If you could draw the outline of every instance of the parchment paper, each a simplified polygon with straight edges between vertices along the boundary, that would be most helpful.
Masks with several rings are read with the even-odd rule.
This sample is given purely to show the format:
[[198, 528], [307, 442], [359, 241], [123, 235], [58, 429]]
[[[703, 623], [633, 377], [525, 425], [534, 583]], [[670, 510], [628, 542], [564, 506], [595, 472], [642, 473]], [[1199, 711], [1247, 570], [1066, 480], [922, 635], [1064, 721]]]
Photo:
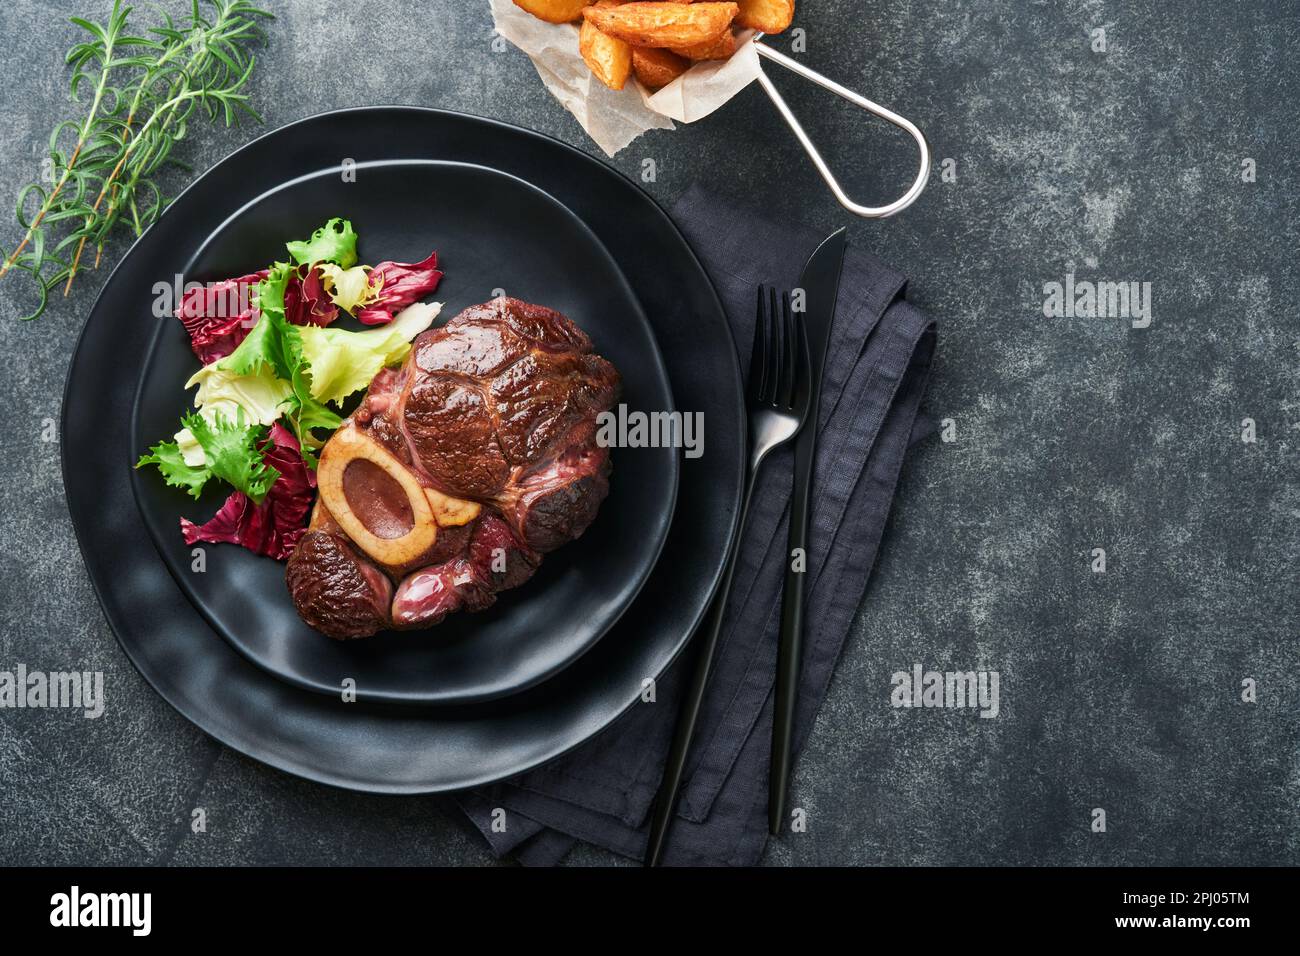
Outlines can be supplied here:
[[552, 24], [538, 19], [507, 0], [489, 0], [497, 33], [528, 55], [546, 87], [574, 116], [600, 148], [611, 157], [648, 129], [674, 129], [673, 120], [689, 123], [709, 115], [756, 78], [761, 67], [752, 43], [754, 31], [745, 31], [738, 38], [736, 53], [727, 60], [699, 62], [676, 80], [652, 94], [630, 77], [623, 91], [612, 91], [592, 75], [579, 53], [577, 24]]

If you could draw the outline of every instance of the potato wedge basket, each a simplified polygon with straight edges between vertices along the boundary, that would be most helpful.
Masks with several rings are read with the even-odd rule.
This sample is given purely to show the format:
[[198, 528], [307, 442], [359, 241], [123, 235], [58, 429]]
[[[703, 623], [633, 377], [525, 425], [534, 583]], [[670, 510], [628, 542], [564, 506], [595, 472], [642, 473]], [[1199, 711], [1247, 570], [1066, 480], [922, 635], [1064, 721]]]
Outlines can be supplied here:
[[[529, 13], [510, 0], [489, 0], [497, 34], [528, 54], [544, 84], [575, 117], [600, 148], [612, 156], [649, 128], [672, 128], [674, 121], [691, 123], [710, 114], [752, 82], [758, 82], [838, 202], [856, 216], [872, 219], [891, 217], [914, 203], [926, 186], [931, 170], [931, 150], [921, 129], [909, 119], [836, 82], [764, 42], [765, 34], [750, 28], [735, 34], [734, 50], [727, 58], [696, 61], [663, 87], [652, 90], [633, 80], [611, 86], [594, 76], [589, 49], [585, 63], [578, 24], [546, 22]], [[765, 62], [785, 69], [909, 134], [920, 155], [914, 179], [902, 195], [885, 205], [866, 205], [849, 196], [797, 117], [763, 69]], [[663, 4], [644, 4], [648, 7], [667, 7]]]

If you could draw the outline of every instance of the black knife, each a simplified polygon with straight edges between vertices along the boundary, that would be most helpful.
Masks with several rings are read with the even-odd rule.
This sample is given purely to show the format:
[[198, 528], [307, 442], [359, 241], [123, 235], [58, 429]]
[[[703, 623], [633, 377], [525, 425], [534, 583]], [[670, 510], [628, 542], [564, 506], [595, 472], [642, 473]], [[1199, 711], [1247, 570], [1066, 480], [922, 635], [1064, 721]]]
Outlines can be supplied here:
[[805, 582], [806, 577], [810, 496], [818, 430], [822, 374], [835, 310], [846, 243], [846, 231], [843, 227], [823, 241], [808, 260], [795, 293], [802, 289], [812, 370], [810, 417], [795, 441], [793, 481], [775, 690], [775, 706], [769, 782], [769, 831], [779, 835], [786, 813], [797, 693], [803, 646]]

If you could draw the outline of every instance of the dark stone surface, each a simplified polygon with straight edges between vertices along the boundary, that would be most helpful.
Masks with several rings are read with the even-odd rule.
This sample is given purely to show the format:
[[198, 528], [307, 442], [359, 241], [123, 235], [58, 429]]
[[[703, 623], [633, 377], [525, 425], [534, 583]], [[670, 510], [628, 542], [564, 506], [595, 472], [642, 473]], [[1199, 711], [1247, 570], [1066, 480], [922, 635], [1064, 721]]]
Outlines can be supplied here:
[[[808, 64], [917, 120], [957, 172], [895, 221], [850, 223], [851, 238], [912, 276], [911, 295], [943, 323], [929, 408], [954, 422], [955, 440], [921, 448], [909, 463], [872, 587], [794, 782], [794, 802], [808, 811], [808, 830], [770, 845], [770, 864], [1228, 864], [1300, 862], [1297, 692], [1298, 410], [1297, 160], [1288, 145], [1298, 121], [1300, 35], [1293, 3], [958, 2], [802, 3]], [[97, 721], [66, 711], [0, 710], [0, 862], [129, 863], [489, 863], [485, 845], [436, 800], [369, 797], [305, 784], [217, 746], [159, 700], [116, 648], [85, 576], [62, 499], [57, 442], [42, 441], [43, 421], [56, 420], [71, 346], [107, 268], [87, 274], [36, 323], [18, 324], [20, 285], [0, 284], [5, 454], [9, 471], [0, 518], [1, 668], [103, 670], [109, 707]], [[270, 127], [338, 106], [407, 102], [465, 110], [540, 129], [594, 151], [575, 121], [544, 91], [522, 53], [491, 51], [487, 3], [368, 4], [362, 17], [301, 0], [282, 4], [251, 90]], [[647, 188], [668, 204], [697, 178], [744, 204], [827, 230], [847, 221], [755, 86], [703, 123], [642, 137], [613, 162], [631, 175], [653, 156], [659, 179]], [[61, 56], [76, 34], [65, 15], [106, 11], [108, 3], [23, 1], [0, 6], [6, 60], [0, 197], [34, 178], [54, 119], [72, 115]], [[885, 200], [906, 180], [911, 155], [901, 138], [791, 77], [776, 79], [855, 195]], [[993, 668], [1001, 673], [1001, 716], [889, 707], [890, 674], [916, 663], [940, 669]], [[1043, 282], [1080, 278], [1151, 281], [1155, 319], [1143, 330], [1116, 319], [1044, 319]], [[196, 123], [178, 155], [201, 171], [260, 129], [211, 130]], [[1089, 832], [1092, 808], [1107, 809], [1107, 833]], [[191, 808], [206, 809], [207, 833], [190, 833]], [[1106, 27], [1107, 53], [1091, 51], [1090, 29]], [[1106, 574], [1089, 571], [1091, 549], [1107, 550]], [[582, 847], [570, 862], [621, 862]], [[1240, 701], [1242, 679], [1258, 681], [1258, 703]], [[1259, 181], [1242, 183], [1243, 158], [1255, 159]], [[1257, 442], [1240, 440], [1245, 417], [1257, 422]]]

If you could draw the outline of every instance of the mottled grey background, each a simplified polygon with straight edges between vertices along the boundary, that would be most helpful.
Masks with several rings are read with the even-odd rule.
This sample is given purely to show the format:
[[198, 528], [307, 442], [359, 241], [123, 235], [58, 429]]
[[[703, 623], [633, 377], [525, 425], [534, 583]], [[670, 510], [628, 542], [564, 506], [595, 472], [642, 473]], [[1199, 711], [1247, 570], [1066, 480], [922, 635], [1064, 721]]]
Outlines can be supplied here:
[[[851, 239], [910, 274], [912, 297], [942, 322], [930, 410], [954, 421], [956, 441], [923, 447], [910, 460], [872, 586], [793, 786], [810, 828], [769, 846], [769, 864], [1248, 864], [1300, 862], [1297, 559], [1300, 536], [1297, 221], [1300, 20], [1296, 3], [1235, 3], [828, 0], [800, 4], [810, 65], [919, 121], [940, 159], [956, 160], [956, 182], [935, 180], [915, 208], [889, 222], [850, 221]], [[369, 797], [309, 784], [261, 766], [210, 741], [152, 693], [118, 649], [90, 590], [64, 506], [57, 443], [41, 442], [41, 421], [57, 418], [69, 351], [106, 270], [88, 274], [37, 323], [17, 324], [19, 284], [0, 283], [5, 466], [0, 537], [0, 668], [104, 670], [109, 708], [99, 721], [60, 711], [0, 711], [0, 863], [489, 863], [486, 846], [436, 799]], [[404, 102], [465, 110], [536, 128], [595, 151], [517, 50], [493, 54], [486, 2], [268, 3], [280, 13], [251, 89], [269, 127], [335, 107]], [[696, 178], [743, 204], [826, 230], [847, 222], [756, 86], [701, 124], [644, 136], [613, 163], [632, 175], [652, 156], [660, 176], [649, 190], [669, 204]], [[0, 4], [4, 65], [0, 198], [34, 177], [53, 121], [71, 114], [61, 56], [76, 34], [66, 15], [107, 11], [108, 0]], [[912, 160], [903, 139], [791, 77], [776, 78], [856, 196], [891, 199]], [[891, 710], [889, 674], [912, 666], [997, 669], [1002, 675], [1002, 716], [988, 721], [960, 712]], [[1156, 317], [1144, 331], [1115, 320], [1042, 318], [1042, 285], [1072, 270], [1082, 278], [1151, 281]], [[261, 131], [197, 128], [178, 154], [200, 171]], [[207, 808], [209, 832], [190, 834], [189, 810]], [[1108, 833], [1089, 832], [1091, 808], [1107, 809]], [[1089, 572], [1091, 548], [1109, 552], [1107, 574]], [[1109, 51], [1091, 52], [1089, 30], [1105, 26]], [[1244, 677], [1259, 682], [1258, 704], [1239, 700]], [[1258, 182], [1241, 182], [1242, 158], [1257, 161]], [[1244, 417], [1257, 421], [1258, 442], [1240, 440]], [[580, 848], [570, 862], [618, 862]]]

